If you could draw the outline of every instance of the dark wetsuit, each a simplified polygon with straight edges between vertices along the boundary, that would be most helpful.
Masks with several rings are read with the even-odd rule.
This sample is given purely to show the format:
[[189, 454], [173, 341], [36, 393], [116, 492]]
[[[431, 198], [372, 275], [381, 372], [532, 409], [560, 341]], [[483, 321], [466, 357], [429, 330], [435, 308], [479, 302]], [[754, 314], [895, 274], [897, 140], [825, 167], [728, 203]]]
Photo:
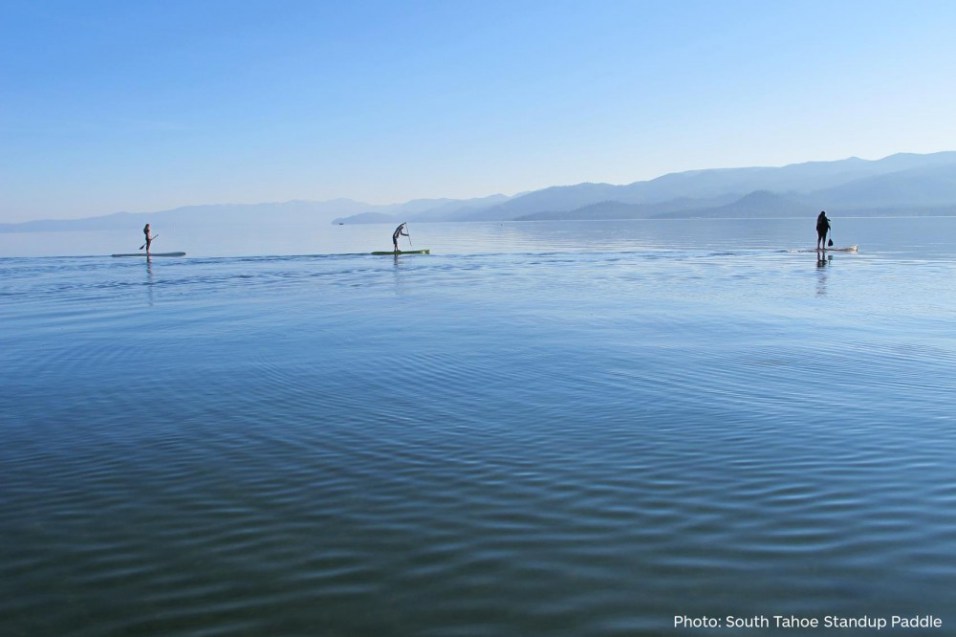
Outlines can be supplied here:
[[829, 220], [826, 216], [825, 211], [821, 211], [817, 218], [816, 227], [818, 236], [817, 243], [817, 248], [826, 247], [826, 236], [830, 229], [830, 225]]
[[393, 243], [394, 249], [397, 253], [399, 251], [398, 244], [398, 240], [400, 236], [409, 236], [407, 232], [404, 230], [405, 222], [397, 227], [393, 234]]

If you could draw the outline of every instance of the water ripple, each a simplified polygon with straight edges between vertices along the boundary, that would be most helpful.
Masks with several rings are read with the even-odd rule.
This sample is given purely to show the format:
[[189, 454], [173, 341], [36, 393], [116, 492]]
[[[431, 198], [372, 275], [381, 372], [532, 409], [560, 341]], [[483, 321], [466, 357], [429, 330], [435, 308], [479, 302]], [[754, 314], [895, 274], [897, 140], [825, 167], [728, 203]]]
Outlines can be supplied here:
[[[0, 473], [0, 612], [10, 634], [121, 634], [632, 635], [670, 632], [674, 614], [885, 613], [887, 608], [951, 617], [956, 490], [951, 473], [956, 430], [948, 402], [956, 376], [956, 349], [946, 317], [956, 308], [935, 283], [951, 266], [882, 262], [864, 254], [827, 266], [826, 278], [800, 255], [733, 247], [627, 247], [579, 253], [556, 248], [403, 260], [358, 255], [198, 259], [166, 264], [108, 264], [95, 259], [16, 265], [7, 288], [18, 308], [3, 307]], [[906, 282], [907, 299], [873, 297], [873, 269]]]

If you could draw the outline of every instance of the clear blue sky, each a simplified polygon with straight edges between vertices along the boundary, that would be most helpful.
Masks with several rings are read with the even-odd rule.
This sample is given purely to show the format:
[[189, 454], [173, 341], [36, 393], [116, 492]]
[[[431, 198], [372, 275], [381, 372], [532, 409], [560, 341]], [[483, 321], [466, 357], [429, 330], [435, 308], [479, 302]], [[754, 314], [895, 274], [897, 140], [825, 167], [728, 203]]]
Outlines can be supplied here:
[[857, 156], [873, 160], [893, 153], [956, 150], [956, 3], [949, 0], [701, 0], [540, 0], [341, 1], [301, 0], [3, 0], [0, 4], [0, 222], [91, 216], [125, 210], [143, 212], [201, 203], [243, 203], [346, 197], [379, 204], [434, 197], [466, 198], [589, 181], [623, 184], [690, 169], [794, 163]]

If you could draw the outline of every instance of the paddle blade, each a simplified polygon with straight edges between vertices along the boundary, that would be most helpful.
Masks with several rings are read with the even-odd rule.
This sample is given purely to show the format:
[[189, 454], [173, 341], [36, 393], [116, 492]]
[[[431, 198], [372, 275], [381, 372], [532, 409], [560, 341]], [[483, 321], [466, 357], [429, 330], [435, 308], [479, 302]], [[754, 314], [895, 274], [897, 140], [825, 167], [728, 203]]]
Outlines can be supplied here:
[[832, 247], [833, 246], [833, 242], [832, 239], [829, 239], [828, 242], [828, 247]]

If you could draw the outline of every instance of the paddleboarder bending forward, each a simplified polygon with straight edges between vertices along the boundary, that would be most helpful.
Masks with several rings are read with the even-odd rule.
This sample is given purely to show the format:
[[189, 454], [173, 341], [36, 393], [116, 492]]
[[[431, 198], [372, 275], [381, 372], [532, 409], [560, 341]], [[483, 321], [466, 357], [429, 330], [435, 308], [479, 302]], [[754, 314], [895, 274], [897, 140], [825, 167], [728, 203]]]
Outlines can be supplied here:
[[817, 241], [817, 250], [824, 249], [826, 248], [826, 237], [830, 229], [830, 221], [826, 216], [825, 211], [821, 211], [817, 217], [816, 228], [818, 236]]
[[393, 234], [393, 244], [395, 252], [399, 252], [398, 242], [399, 236], [409, 236], [405, 228], [406, 222], [402, 222], [396, 229]]
[[146, 224], [143, 230], [145, 238], [145, 249], [147, 254], [151, 253], [150, 252], [150, 246], [153, 239], [150, 232], [150, 225]]

